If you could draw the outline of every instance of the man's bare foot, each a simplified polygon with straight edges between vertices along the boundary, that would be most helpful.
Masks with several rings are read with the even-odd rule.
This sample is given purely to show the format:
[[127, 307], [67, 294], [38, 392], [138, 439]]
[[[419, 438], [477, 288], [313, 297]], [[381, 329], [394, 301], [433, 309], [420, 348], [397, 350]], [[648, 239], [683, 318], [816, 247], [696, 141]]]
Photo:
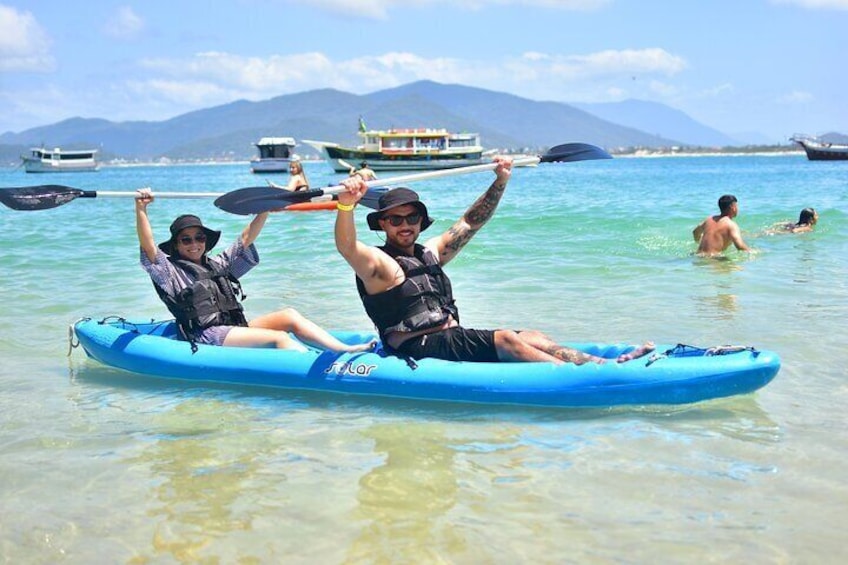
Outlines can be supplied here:
[[377, 338], [366, 343], [360, 344], [350, 345], [346, 347], [344, 351], [350, 353], [354, 353], [374, 350], [378, 342]]
[[649, 341], [644, 344], [625, 354], [620, 355], [617, 359], [617, 363], [622, 363], [636, 359], [645, 355], [655, 350], [655, 343]]

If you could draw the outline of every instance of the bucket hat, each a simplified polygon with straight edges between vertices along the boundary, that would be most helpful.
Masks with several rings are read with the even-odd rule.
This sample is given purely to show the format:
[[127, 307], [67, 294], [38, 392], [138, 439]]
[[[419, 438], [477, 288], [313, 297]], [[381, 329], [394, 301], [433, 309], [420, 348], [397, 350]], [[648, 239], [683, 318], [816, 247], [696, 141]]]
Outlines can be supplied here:
[[420, 201], [418, 194], [410, 189], [405, 187], [399, 187], [390, 190], [381, 195], [378, 200], [378, 209], [368, 214], [367, 221], [370, 229], [374, 231], [382, 231], [379, 222], [385, 212], [389, 210], [403, 205], [410, 204], [416, 207], [422, 215], [421, 232], [427, 229], [433, 222], [424, 203]]
[[187, 214], [178, 217], [173, 221], [170, 227], [171, 238], [168, 240], [159, 244], [158, 247], [164, 252], [169, 255], [174, 255], [175, 244], [178, 234], [183, 230], [190, 227], [197, 227], [201, 229], [206, 236], [205, 252], [210, 251], [217, 243], [222, 232], [206, 228], [202, 223], [198, 216]]

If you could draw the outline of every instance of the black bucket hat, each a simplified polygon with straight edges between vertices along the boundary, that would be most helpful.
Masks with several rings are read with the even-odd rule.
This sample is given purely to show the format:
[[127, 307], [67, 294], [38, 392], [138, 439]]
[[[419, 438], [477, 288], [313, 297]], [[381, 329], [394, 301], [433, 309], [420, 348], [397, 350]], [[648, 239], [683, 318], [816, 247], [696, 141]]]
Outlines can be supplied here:
[[379, 222], [384, 212], [396, 207], [408, 204], [415, 206], [422, 215], [421, 231], [426, 230], [433, 222], [424, 203], [420, 201], [418, 194], [410, 189], [405, 187], [399, 187], [390, 190], [381, 195], [378, 200], [378, 209], [368, 214], [367, 221], [370, 229], [374, 231], [382, 231]]
[[198, 227], [205, 233], [206, 239], [205, 252], [210, 251], [217, 243], [222, 232], [206, 228], [202, 223], [199, 217], [188, 214], [177, 217], [172, 223], [170, 227], [171, 238], [168, 240], [159, 244], [158, 247], [164, 252], [169, 255], [174, 255], [174, 244], [179, 233], [183, 230], [190, 227]]

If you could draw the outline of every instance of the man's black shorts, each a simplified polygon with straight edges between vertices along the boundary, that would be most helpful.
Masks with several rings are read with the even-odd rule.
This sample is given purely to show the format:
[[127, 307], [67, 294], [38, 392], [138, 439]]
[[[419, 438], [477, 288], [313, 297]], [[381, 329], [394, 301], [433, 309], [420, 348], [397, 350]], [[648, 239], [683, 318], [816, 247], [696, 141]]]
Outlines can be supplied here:
[[461, 327], [453, 327], [434, 333], [426, 334], [409, 339], [400, 345], [397, 351], [401, 354], [415, 359], [434, 358], [452, 361], [499, 362], [494, 341], [494, 331], [466, 329]]

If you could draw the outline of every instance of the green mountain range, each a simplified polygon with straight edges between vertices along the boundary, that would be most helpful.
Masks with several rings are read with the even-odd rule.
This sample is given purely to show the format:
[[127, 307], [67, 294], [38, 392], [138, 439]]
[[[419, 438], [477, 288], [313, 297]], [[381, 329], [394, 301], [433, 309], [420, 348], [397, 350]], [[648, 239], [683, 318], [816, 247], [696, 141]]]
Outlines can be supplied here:
[[[67, 149], [99, 148], [102, 159], [153, 160], [165, 157], [173, 160], [248, 159], [257, 155], [253, 143], [264, 136], [286, 136], [356, 145], [358, 120], [362, 117], [370, 129], [436, 127], [450, 130], [479, 132], [486, 149], [536, 151], [565, 142], [578, 141], [596, 144], [611, 150], [640, 147], [733, 145], [733, 140], [692, 120], [678, 111], [655, 103], [650, 106], [652, 120], [649, 132], [633, 126], [645, 124], [645, 104], [632, 104], [629, 110], [608, 105], [577, 107], [563, 103], [535, 101], [504, 93], [458, 85], [421, 81], [364, 95], [356, 95], [332, 89], [323, 89], [281, 96], [258, 102], [242, 100], [185, 114], [159, 122], [138, 121], [114, 122], [103, 119], [74, 118], [17, 133], [9, 132], [0, 135], [0, 160], [11, 163], [32, 146], [62, 147]], [[302, 155], [317, 155], [311, 147], [301, 144], [295, 150]]]

